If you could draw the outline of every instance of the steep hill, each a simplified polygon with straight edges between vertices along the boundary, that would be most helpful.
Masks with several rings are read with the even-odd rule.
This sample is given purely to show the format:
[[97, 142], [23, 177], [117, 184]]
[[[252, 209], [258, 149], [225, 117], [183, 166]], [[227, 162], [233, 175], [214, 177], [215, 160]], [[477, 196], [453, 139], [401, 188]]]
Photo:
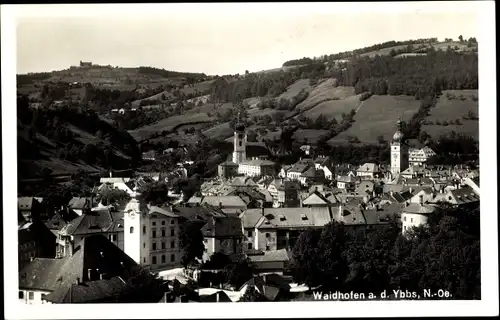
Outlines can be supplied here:
[[55, 109], [29, 109], [26, 97], [22, 96], [18, 98], [18, 116], [17, 121], [18, 171], [19, 179], [35, 178], [50, 175], [54, 176], [71, 174], [81, 170], [89, 172], [97, 172], [102, 170], [131, 168], [140, 160], [139, 150], [135, 141], [127, 132], [115, 128], [111, 124], [100, 119], [97, 114], [89, 110], [71, 109], [66, 107]]

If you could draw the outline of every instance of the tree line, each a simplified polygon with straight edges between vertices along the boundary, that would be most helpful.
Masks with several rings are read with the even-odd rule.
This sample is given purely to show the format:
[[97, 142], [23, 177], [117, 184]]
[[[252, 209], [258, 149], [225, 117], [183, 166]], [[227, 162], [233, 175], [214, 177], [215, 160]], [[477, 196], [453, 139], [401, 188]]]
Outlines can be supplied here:
[[427, 226], [422, 226], [410, 231], [408, 237], [401, 236], [401, 228], [394, 220], [385, 228], [380, 228], [373, 231], [359, 232], [351, 231], [349, 226], [336, 222], [329, 223], [323, 230], [307, 230], [300, 235], [293, 249], [293, 259], [291, 267], [294, 280], [300, 283], [304, 282], [310, 286], [321, 286], [321, 291], [336, 290], [343, 292], [374, 293], [379, 294], [386, 289], [390, 293], [394, 290], [398, 290], [423, 293], [424, 288], [436, 292], [440, 289], [450, 292], [453, 299], [481, 299], [479, 214], [476, 210], [443, 206], [437, 210], [436, 214], [431, 215]]

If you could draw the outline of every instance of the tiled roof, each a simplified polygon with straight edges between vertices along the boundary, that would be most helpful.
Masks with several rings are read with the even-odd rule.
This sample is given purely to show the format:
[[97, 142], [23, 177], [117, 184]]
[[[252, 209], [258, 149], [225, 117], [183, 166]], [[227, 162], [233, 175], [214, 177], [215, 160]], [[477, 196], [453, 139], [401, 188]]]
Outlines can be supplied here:
[[239, 165], [230, 160], [228, 160], [222, 163], [218, 165], [220, 166], [234, 167], [238, 167]]
[[69, 222], [77, 218], [78, 216], [77, 214], [70, 210], [67, 211], [69, 212], [59, 212], [53, 215], [50, 219], [45, 222], [45, 224], [49, 229], [54, 230], [60, 230]]
[[231, 186], [253, 186], [257, 185], [253, 180], [251, 177], [235, 177], [231, 182]]
[[329, 204], [329, 202], [323, 195], [316, 191], [306, 196], [308, 197], [303, 200], [303, 205], [314, 205], [325, 204]]
[[112, 225], [113, 227], [113, 222], [117, 219], [123, 219], [123, 212], [121, 212], [121, 217], [118, 217], [117, 214], [113, 216], [108, 208], [94, 208], [97, 210], [92, 210], [90, 213], [84, 214], [71, 221], [67, 224], [61, 229], [60, 233], [64, 235], [77, 235], [97, 233], [107, 232]]
[[107, 279], [118, 275], [126, 281], [134, 271], [138, 269], [136, 262], [102, 235], [93, 235], [84, 238], [75, 249], [73, 255], [60, 259], [44, 259], [36, 258], [19, 272], [19, 287], [26, 289], [37, 289], [49, 291], [54, 291], [54, 298], [57, 301], [66, 294], [66, 291], [71, 285], [76, 284], [77, 278], [83, 282], [88, 281], [88, 268], [95, 272], [97, 268]]
[[204, 198], [202, 197], [192, 196], [188, 201], [187, 203], [190, 204], [197, 204], [201, 203], [202, 199]]
[[431, 206], [422, 205], [415, 203], [411, 203], [411, 204], [404, 208], [403, 209], [403, 213], [422, 214], [429, 214], [435, 211], [436, 209], [435, 207]]
[[205, 237], [213, 237], [217, 238], [222, 237], [238, 237], [243, 236], [241, 225], [241, 221], [239, 217], [231, 217], [215, 218], [211, 217], [202, 228], [202, 231]]
[[271, 166], [275, 165], [275, 162], [268, 160], [252, 159], [254, 160], [247, 160], [243, 162], [240, 163], [244, 165], [257, 166]]
[[190, 221], [197, 221], [204, 222], [208, 220], [212, 217], [223, 217], [227, 216], [217, 207], [203, 206], [199, 206], [195, 207], [174, 207], [174, 213]]
[[354, 182], [357, 180], [356, 177], [350, 176], [340, 176], [337, 178], [337, 182], [353, 183]]
[[246, 207], [246, 205], [240, 197], [236, 196], [207, 196], [202, 198], [201, 204], [208, 204], [214, 206], [218, 206], [222, 203], [222, 207]]
[[249, 257], [252, 262], [277, 261], [288, 261], [290, 260], [290, 256], [286, 249], [279, 249], [281, 250], [276, 250], [264, 251], [263, 254], [252, 255], [250, 256]]
[[90, 208], [96, 205], [97, 205], [95, 199], [93, 205], [90, 204], [90, 199], [85, 197], [74, 197], [69, 201], [68, 206], [69, 208], [74, 209], [79, 209]]
[[372, 163], [365, 163], [356, 170], [359, 172], [378, 172], [378, 166], [376, 164]]
[[457, 205], [458, 204], [462, 204], [480, 201], [480, 196], [474, 192], [474, 190], [470, 187], [465, 187], [463, 188], [458, 189], [454, 190], [451, 190], [450, 192], [456, 200]]
[[126, 287], [125, 281], [119, 277], [114, 277], [108, 280], [99, 280], [87, 282], [79, 285], [74, 284], [63, 290], [58, 290], [49, 294], [44, 299], [53, 303], [95, 303], [103, 301], [108, 301], [109, 299], [111, 303], [113, 298], [118, 296]]
[[[297, 227], [314, 226], [319, 227], [325, 225], [331, 221], [330, 211], [328, 207], [314, 207], [310, 208], [264, 208], [264, 216], [256, 223], [256, 228], [284, 228]], [[248, 209], [246, 214], [253, 215], [262, 215], [262, 209]]]
[[168, 208], [163, 208], [155, 206], [149, 206], [149, 213], [150, 215], [156, 213], [163, 215], [167, 217], [176, 218], [180, 216], [178, 215], [173, 212]]
[[366, 224], [366, 220], [362, 212], [361, 208], [357, 205], [353, 205], [349, 204], [350, 205], [343, 205], [339, 207], [332, 210], [332, 214], [333, 218], [337, 221], [342, 222], [347, 225]]

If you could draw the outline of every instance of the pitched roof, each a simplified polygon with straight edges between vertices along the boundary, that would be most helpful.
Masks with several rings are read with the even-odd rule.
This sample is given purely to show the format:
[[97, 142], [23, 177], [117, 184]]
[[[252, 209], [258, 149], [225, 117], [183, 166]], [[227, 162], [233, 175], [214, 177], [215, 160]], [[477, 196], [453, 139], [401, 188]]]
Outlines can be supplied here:
[[50, 291], [57, 291], [59, 296], [64, 296], [68, 287], [76, 283], [78, 277], [81, 282], [88, 282], [88, 268], [95, 272], [97, 268], [103, 274], [105, 278], [110, 278], [114, 276], [119, 276], [126, 281], [134, 271], [138, 269], [137, 263], [102, 235], [93, 235], [84, 238], [74, 249], [73, 255], [60, 259], [48, 259], [36, 258], [19, 272], [19, 287], [27, 289], [36, 289]]
[[378, 172], [378, 166], [374, 163], [365, 163], [356, 170], [359, 172]]
[[202, 198], [201, 203], [202, 204], [208, 204], [214, 206], [218, 206], [222, 203], [222, 207], [246, 207], [246, 205], [240, 197], [236, 196], [207, 196]]
[[97, 233], [107, 232], [113, 226], [113, 222], [120, 219], [123, 219], [123, 211], [119, 213], [111, 214], [110, 210], [106, 207], [102, 208], [93, 208], [95, 209], [74, 219], [61, 228], [60, 233], [64, 235], [77, 235]]
[[204, 206], [190, 207], [174, 207], [174, 213], [190, 221], [197, 221], [204, 222], [208, 220], [212, 217], [225, 217], [226, 215], [217, 207], [208, 206]]
[[240, 164], [254, 166], [271, 166], [275, 165], [275, 162], [268, 160], [254, 159], [252, 160], [247, 160], [240, 163]]
[[326, 204], [330, 204], [330, 202], [321, 194], [317, 191], [314, 191], [314, 192], [308, 195], [303, 201], [303, 205], [315, 205]]
[[222, 237], [238, 237], [243, 236], [241, 225], [241, 221], [239, 217], [235, 217], [231, 216], [232, 217], [213, 218], [215, 217], [210, 218], [202, 228], [202, 231], [205, 237], [213, 237], [217, 238]]
[[364, 215], [360, 207], [356, 205], [347, 205], [340, 206], [336, 209], [332, 210], [332, 215], [336, 221], [342, 222], [347, 225], [366, 224], [366, 220]]
[[274, 250], [264, 251], [262, 254], [250, 255], [249, 258], [252, 262], [259, 262], [280, 261], [289, 261], [290, 259], [290, 255], [287, 251], [286, 249], [282, 249], [278, 250]]
[[78, 209], [91, 208], [98, 204], [97, 203], [94, 199], [94, 202], [91, 206], [90, 201], [90, 199], [86, 197], [74, 197], [69, 201], [68, 206], [69, 208], [74, 209]]
[[126, 287], [125, 281], [119, 277], [114, 277], [112, 278], [87, 282], [83, 284], [73, 284], [66, 288], [52, 292], [45, 297], [45, 300], [54, 303], [88, 303], [106, 301], [118, 296]]
[[45, 222], [45, 224], [49, 229], [54, 230], [60, 230], [69, 222], [77, 218], [79, 216], [71, 210], [66, 211], [68, 212], [58, 212], [51, 217], [50, 219]]
[[433, 206], [421, 205], [417, 203], [411, 203], [411, 204], [404, 208], [403, 209], [403, 213], [420, 214], [429, 214], [435, 211], [437, 209]]
[[[264, 208], [264, 216], [256, 223], [256, 228], [288, 228], [295, 227], [314, 226], [319, 227], [325, 225], [331, 221], [330, 209], [327, 207], [314, 207], [310, 208]], [[251, 215], [262, 214], [261, 209], [248, 209], [247, 213]]]
[[452, 190], [450, 192], [455, 200], [456, 204], [463, 204], [480, 201], [480, 196], [470, 187], [465, 187], [460, 189]]

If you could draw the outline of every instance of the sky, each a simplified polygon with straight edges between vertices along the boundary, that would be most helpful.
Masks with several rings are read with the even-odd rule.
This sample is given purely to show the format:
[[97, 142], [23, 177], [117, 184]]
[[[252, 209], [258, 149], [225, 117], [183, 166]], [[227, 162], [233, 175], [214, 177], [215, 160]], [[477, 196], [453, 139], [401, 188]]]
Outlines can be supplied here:
[[315, 3], [307, 4], [276, 3], [272, 4], [167, 4], [134, 6], [120, 5], [87, 5], [73, 6], [53, 5], [35, 6], [23, 5], [23, 13], [17, 16], [17, 73], [37, 72], [66, 69], [71, 65], [78, 65], [80, 60], [106, 65], [126, 67], [148, 66], [186, 72], [202, 72], [213, 75], [244, 73], [246, 69], [251, 72], [280, 67], [286, 60], [336, 53], [368, 46], [386, 41], [436, 37], [441, 41], [446, 37], [456, 39], [462, 34], [465, 38], [476, 37], [478, 32], [478, 14], [459, 3], [447, 2], [441, 8], [438, 4], [422, 6], [426, 2], [418, 2], [402, 8], [400, 3], [387, 3], [371, 8], [369, 3], [361, 3], [351, 11], [348, 4]]

